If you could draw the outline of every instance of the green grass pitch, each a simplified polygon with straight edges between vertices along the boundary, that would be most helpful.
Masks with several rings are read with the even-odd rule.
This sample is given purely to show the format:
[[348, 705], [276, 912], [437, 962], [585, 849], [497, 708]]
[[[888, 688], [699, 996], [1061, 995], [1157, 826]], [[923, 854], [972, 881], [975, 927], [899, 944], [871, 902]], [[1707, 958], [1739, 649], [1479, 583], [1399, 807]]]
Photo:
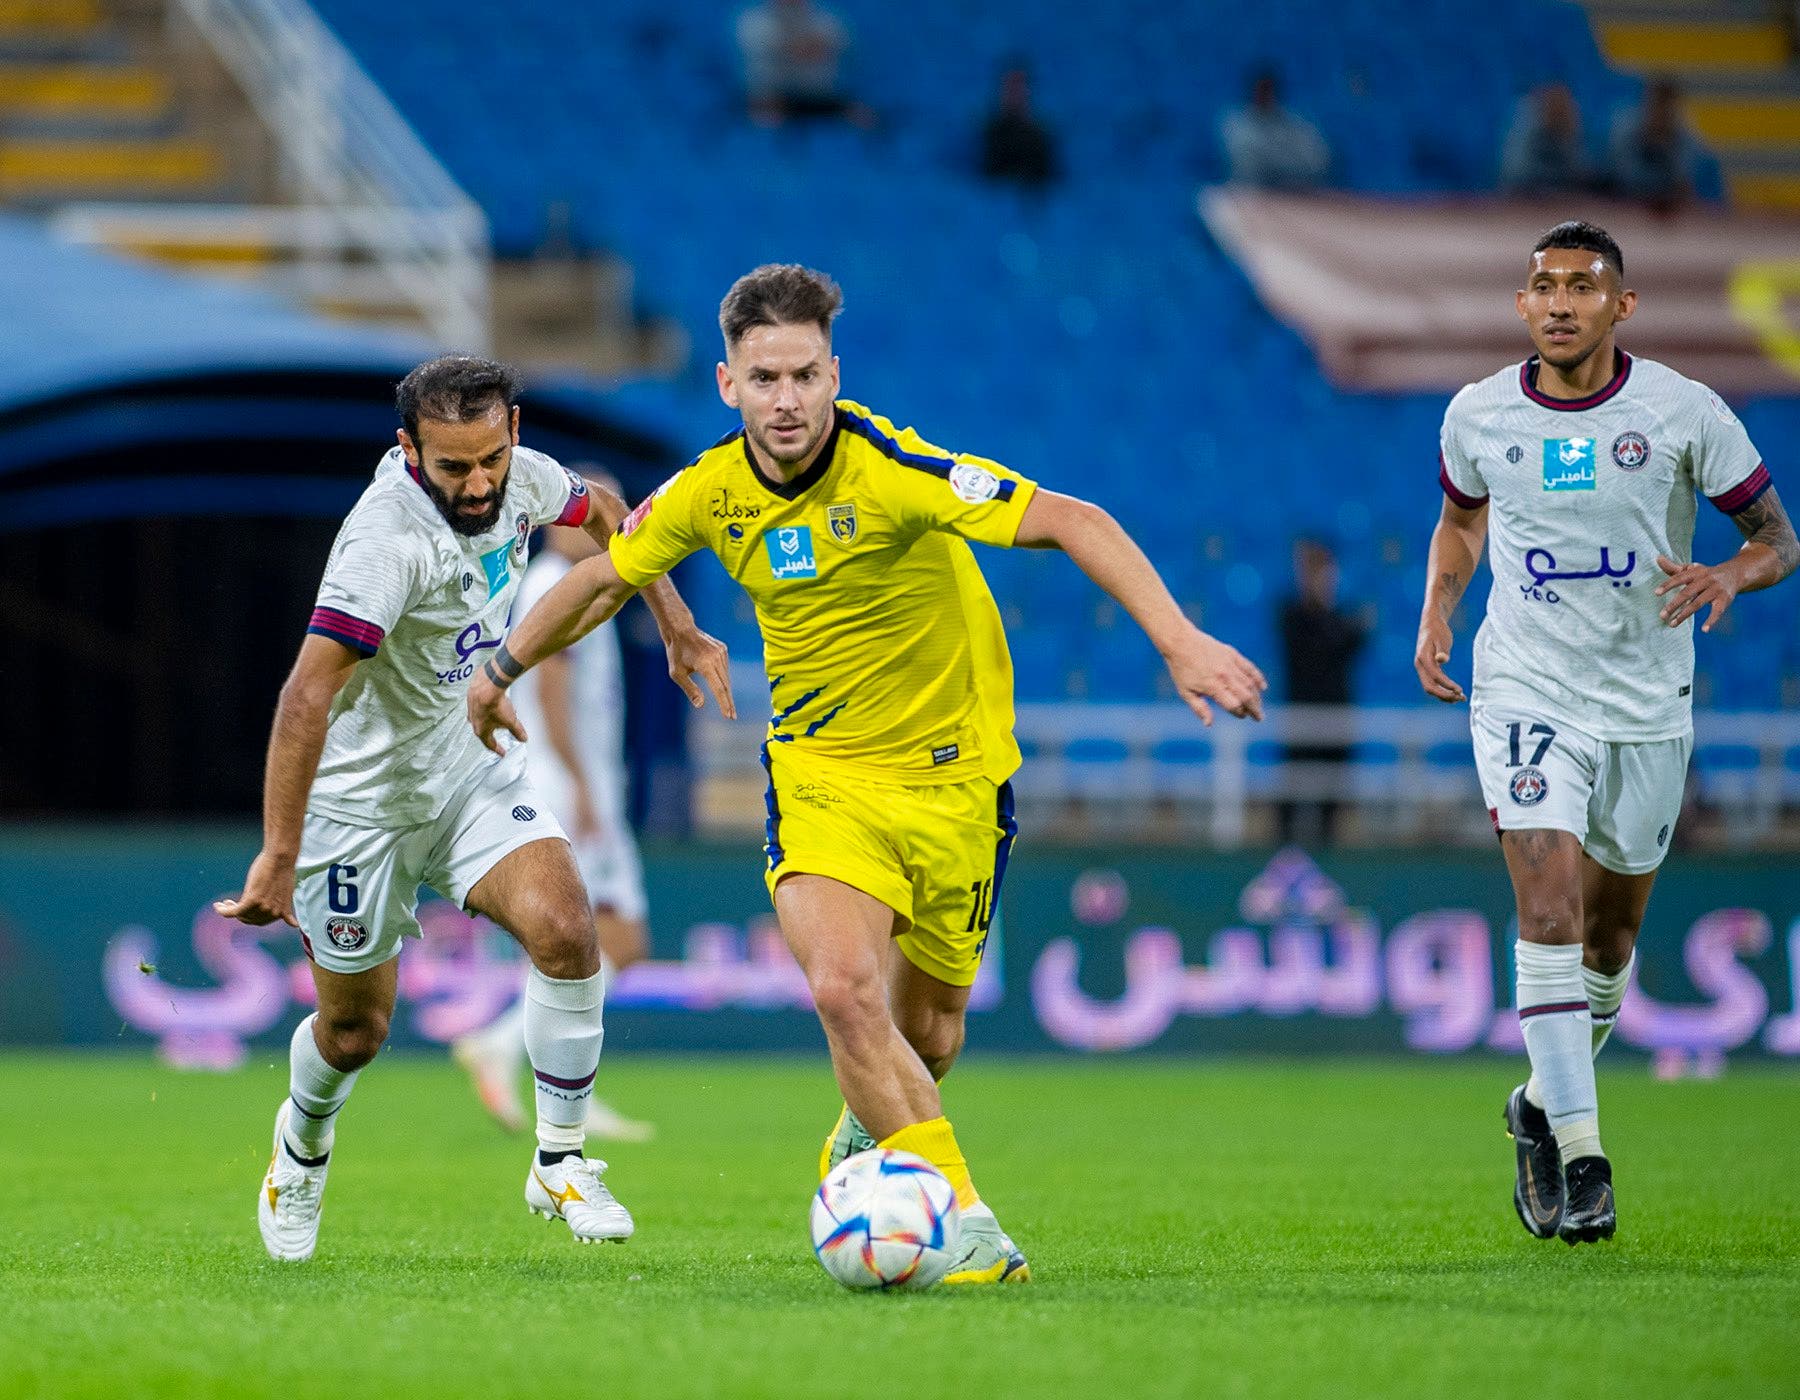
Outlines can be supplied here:
[[286, 1068], [267, 1055], [233, 1076], [186, 1075], [135, 1057], [0, 1056], [0, 1396], [93, 1397], [831, 1396], [1253, 1396], [1800, 1395], [1800, 1074], [1739, 1068], [1718, 1082], [1658, 1084], [1630, 1063], [1602, 1075], [1603, 1131], [1617, 1166], [1622, 1232], [1612, 1244], [1575, 1249], [1526, 1237], [1509, 1207], [1511, 1156], [1499, 1112], [1516, 1066], [1488, 1063], [1118, 1062], [985, 1061], [975, 1052], [950, 1082], [949, 1106], [980, 1183], [1032, 1260], [1035, 1282], [1018, 1289], [857, 1297], [835, 1288], [811, 1258], [804, 1224], [815, 1149], [836, 1108], [824, 1062], [608, 1057], [602, 1083], [620, 1107], [660, 1122], [654, 1144], [609, 1148], [610, 1182], [638, 1217], [638, 1237], [623, 1246], [576, 1247], [564, 1228], [527, 1215], [520, 1193], [530, 1147], [491, 1126], [446, 1062], [395, 1056], [367, 1070], [341, 1122], [318, 1255], [309, 1265], [275, 1265], [262, 1254], [253, 1207]]

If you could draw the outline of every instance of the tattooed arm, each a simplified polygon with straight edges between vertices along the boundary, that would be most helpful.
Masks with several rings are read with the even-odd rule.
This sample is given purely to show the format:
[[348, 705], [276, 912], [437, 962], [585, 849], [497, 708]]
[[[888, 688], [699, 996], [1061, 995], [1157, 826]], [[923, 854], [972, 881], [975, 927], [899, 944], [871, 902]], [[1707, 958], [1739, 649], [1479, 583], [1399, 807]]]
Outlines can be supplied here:
[[1800, 542], [1775, 489], [1771, 487], [1752, 503], [1731, 517], [1747, 541], [1732, 558], [1718, 565], [1682, 564], [1661, 556], [1656, 562], [1669, 577], [1656, 589], [1657, 596], [1669, 595], [1660, 615], [1667, 626], [1679, 626], [1710, 604], [1711, 609], [1700, 630], [1708, 632], [1740, 592], [1763, 590], [1780, 582], [1800, 567]]
[[1443, 670], [1454, 640], [1449, 622], [1481, 559], [1487, 527], [1488, 506], [1485, 502], [1470, 510], [1446, 498], [1430, 543], [1425, 596], [1415, 655], [1415, 669], [1426, 693], [1449, 704], [1464, 700], [1464, 691]]

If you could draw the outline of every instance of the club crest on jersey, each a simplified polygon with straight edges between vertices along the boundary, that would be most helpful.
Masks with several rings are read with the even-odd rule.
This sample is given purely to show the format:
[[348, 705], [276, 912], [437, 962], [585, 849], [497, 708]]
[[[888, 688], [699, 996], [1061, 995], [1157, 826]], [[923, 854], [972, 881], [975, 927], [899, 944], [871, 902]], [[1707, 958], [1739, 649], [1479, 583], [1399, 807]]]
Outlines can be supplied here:
[[777, 580], [817, 578], [817, 565], [809, 526], [781, 527], [764, 533], [763, 537], [770, 564], [772, 576]]
[[1596, 440], [1586, 437], [1543, 439], [1542, 471], [1544, 491], [1591, 491], [1597, 489]]
[[354, 951], [361, 948], [367, 942], [369, 935], [365, 926], [358, 920], [347, 918], [331, 918], [326, 925], [326, 935], [336, 948], [343, 951]]
[[512, 548], [515, 562], [523, 563], [526, 559], [531, 526], [529, 516], [522, 512], [516, 517], [514, 542]]
[[828, 523], [832, 536], [842, 544], [851, 544], [858, 535], [858, 522], [855, 504], [828, 505], [827, 512]]
[[1650, 444], [1645, 436], [1634, 431], [1627, 431], [1619, 435], [1612, 444], [1612, 459], [1618, 467], [1628, 472], [1639, 470], [1648, 462], [1651, 454]]
[[1539, 768], [1527, 765], [1515, 771], [1510, 782], [1510, 795], [1513, 802], [1521, 806], [1534, 806], [1542, 802], [1547, 795], [1549, 783], [1546, 776]]

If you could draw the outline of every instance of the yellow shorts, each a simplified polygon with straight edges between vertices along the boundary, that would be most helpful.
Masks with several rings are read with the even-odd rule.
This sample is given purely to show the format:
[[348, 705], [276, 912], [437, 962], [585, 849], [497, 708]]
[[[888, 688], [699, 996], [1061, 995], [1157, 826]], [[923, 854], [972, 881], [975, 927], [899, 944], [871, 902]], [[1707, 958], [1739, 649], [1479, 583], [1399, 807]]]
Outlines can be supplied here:
[[764, 745], [763, 760], [768, 773], [765, 879], [772, 898], [779, 880], [790, 874], [817, 874], [841, 881], [892, 907], [903, 925], [896, 942], [910, 962], [948, 985], [970, 986], [975, 980], [1017, 829], [1011, 784], [980, 778], [939, 786], [884, 782], [796, 756], [788, 744]]

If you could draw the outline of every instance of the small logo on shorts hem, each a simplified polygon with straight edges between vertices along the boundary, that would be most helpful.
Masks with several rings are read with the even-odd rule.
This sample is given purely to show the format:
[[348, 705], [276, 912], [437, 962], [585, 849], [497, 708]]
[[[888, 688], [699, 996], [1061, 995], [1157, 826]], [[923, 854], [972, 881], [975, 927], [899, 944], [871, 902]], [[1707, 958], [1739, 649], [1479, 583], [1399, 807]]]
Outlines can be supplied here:
[[1546, 775], [1538, 768], [1531, 766], [1520, 767], [1513, 775], [1510, 784], [1510, 795], [1515, 804], [1522, 806], [1534, 806], [1541, 802], [1547, 794], [1549, 785]]
[[1659, 848], [1664, 847], [1670, 834], [1670, 825], [1664, 824], [1657, 834], [1656, 843]]
[[514, 819], [521, 822], [529, 822], [535, 820], [537, 816], [535, 809], [526, 805], [518, 805], [512, 809], [511, 814]]
[[934, 766], [941, 765], [956, 760], [959, 756], [959, 747], [956, 743], [932, 749], [932, 759]]
[[364, 924], [357, 920], [348, 918], [331, 918], [326, 925], [326, 934], [334, 946], [341, 951], [354, 951], [360, 949], [368, 940], [369, 934]]

